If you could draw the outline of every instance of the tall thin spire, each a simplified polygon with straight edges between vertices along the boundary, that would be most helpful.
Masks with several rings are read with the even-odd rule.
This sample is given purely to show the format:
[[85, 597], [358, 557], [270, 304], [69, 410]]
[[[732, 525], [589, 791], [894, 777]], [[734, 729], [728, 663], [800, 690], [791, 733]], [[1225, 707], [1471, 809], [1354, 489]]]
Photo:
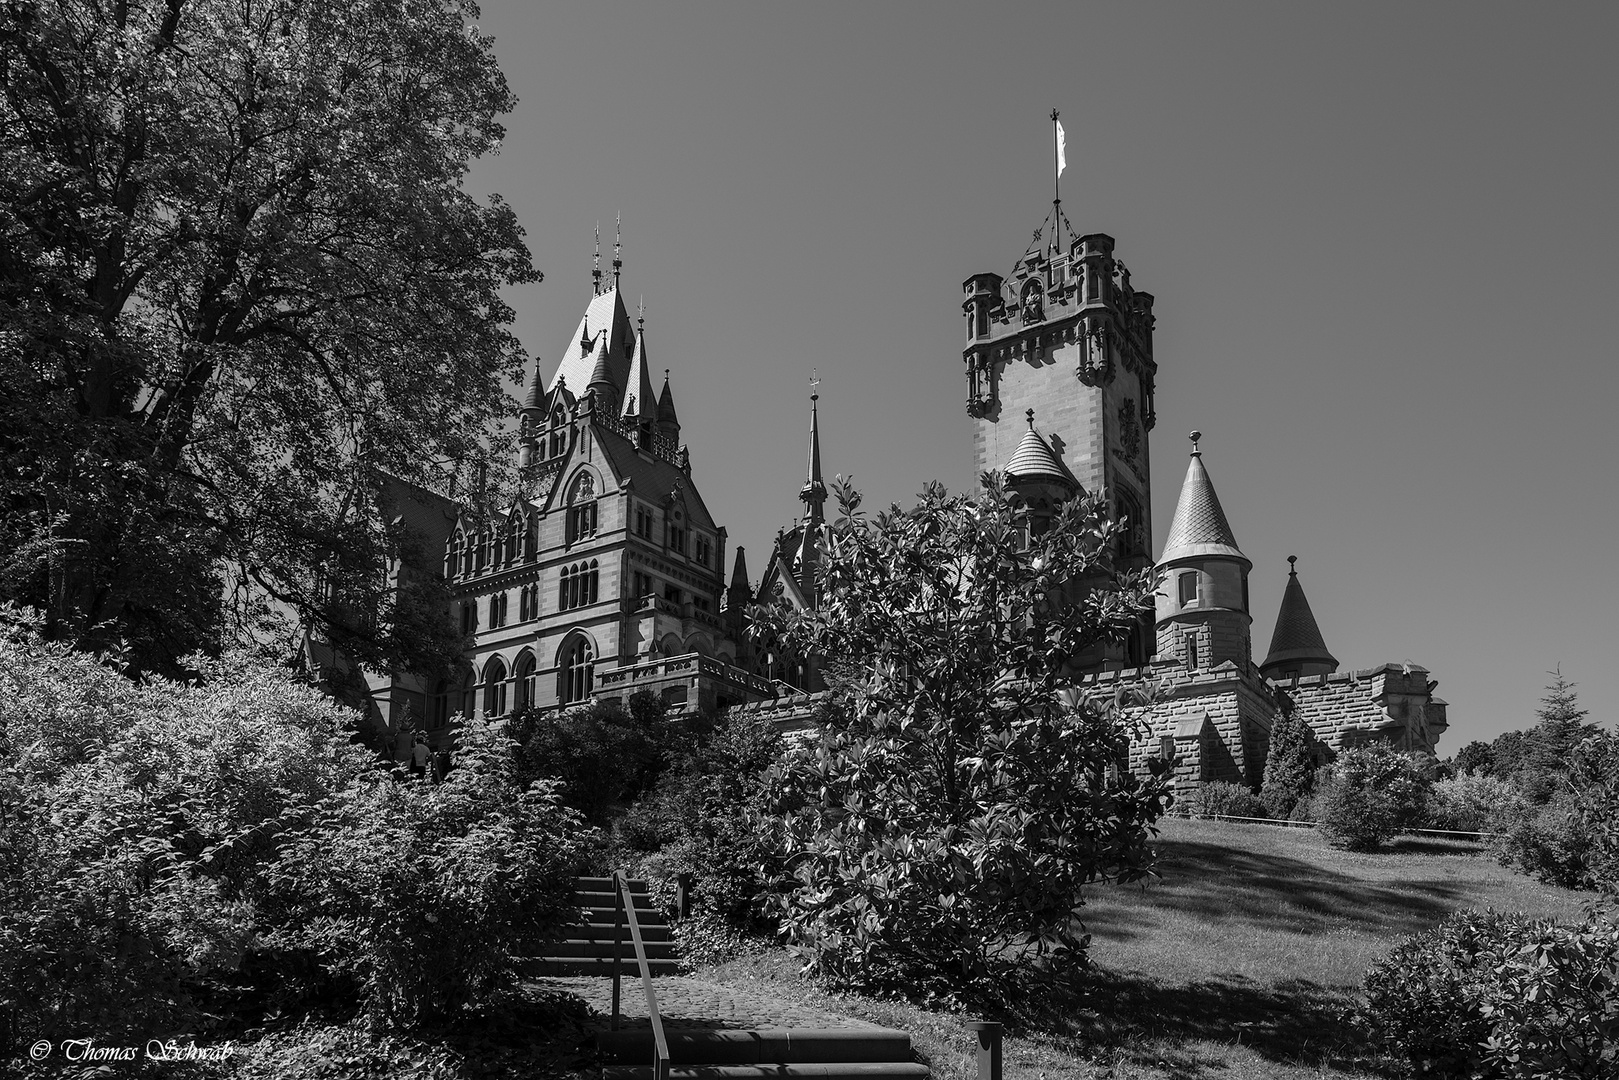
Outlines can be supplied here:
[[806, 505], [806, 520], [818, 524], [823, 521], [823, 508], [826, 496], [826, 489], [823, 481], [818, 426], [818, 388], [820, 381], [816, 372], [812, 369], [811, 388], [812, 415], [809, 442], [808, 473], [806, 482], [800, 493], [800, 498]]
[[622, 264], [621, 251], [622, 247], [621, 240], [621, 233], [622, 217], [621, 212], [617, 216], [615, 227], [614, 256], [612, 264], [613, 268], [614, 290], [618, 288]]
[[601, 248], [599, 220], [595, 229], [595, 251], [593, 261], [592, 279], [593, 283], [593, 296], [600, 296], [602, 292], [602, 274], [600, 266]]

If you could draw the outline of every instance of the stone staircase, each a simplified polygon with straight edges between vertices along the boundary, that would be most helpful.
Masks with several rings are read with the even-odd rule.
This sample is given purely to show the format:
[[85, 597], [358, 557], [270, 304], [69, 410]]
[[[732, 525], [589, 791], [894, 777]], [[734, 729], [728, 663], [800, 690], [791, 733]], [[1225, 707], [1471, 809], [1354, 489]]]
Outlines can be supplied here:
[[[689, 1001], [689, 988], [673, 994], [675, 987], [695, 980], [675, 979], [660, 991], [655, 980], [669, 1051], [668, 1080], [927, 1080], [929, 1067], [914, 1061], [909, 1033], [870, 1025], [843, 1027], [781, 1027], [723, 1026], [712, 1008], [696, 1007], [692, 1016], [682, 1015], [682, 1000]], [[612, 977], [616, 911], [612, 878], [578, 878], [574, 898], [587, 914], [547, 956], [529, 962], [530, 974], [570, 979], [581, 976]], [[590, 1030], [602, 1064], [603, 1080], [654, 1080], [655, 1038], [647, 1019], [626, 1017], [616, 1030], [605, 1020]], [[679, 966], [668, 923], [651, 899], [646, 881], [630, 880], [629, 889], [653, 976], [676, 976]], [[626, 919], [621, 950], [621, 994], [625, 1000], [644, 998], [637, 962]]]
[[[575, 904], [587, 910], [585, 920], [568, 928], [565, 939], [558, 943], [549, 955], [530, 961], [528, 974], [551, 976], [599, 975], [611, 977], [613, 969], [616, 909], [612, 878], [580, 877], [575, 882]], [[630, 880], [630, 892], [647, 952], [650, 970], [653, 976], [677, 973], [678, 965], [669, 927], [663, 913], [653, 904], [646, 881]], [[622, 925], [621, 971], [623, 980], [639, 980], [639, 971], [626, 919]]]
[[[873, 1080], [927, 1080], [929, 1068], [913, 1060], [909, 1034], [891, 1029], [701, 1029], [672, 1029], [668, 1034], [670, 1054], [669, 1080]], [[654, 1045], [650, 1030], [597, 1031], [595, 1039], [603, 1061], [603, 1080], [652, 1080]]]

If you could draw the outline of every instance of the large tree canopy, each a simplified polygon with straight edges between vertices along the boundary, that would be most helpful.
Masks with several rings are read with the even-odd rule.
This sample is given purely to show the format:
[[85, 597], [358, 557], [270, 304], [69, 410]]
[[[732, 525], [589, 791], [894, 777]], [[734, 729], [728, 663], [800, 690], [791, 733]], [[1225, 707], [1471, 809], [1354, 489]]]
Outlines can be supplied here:
[[[424, 667], [420, 614], [384, 587], [389, 561], [406, 541], [379, 499], [390, 475], [441, 489], [469, 465], [493, 419], [509, 406], [501, 380], [522, 378], [522, 359], [499, 288], [538, 279], [511, 210], [496, 197], [483, 206], [461, 187], [469, 163], [499, 147], [499, 116], [514, 104], [472, 3], [439, 0], [0, 0], [0, 374], [8, 391], [0, 405], [0, 596], [44, 606], [52, 634], [94, 648], [127, 639], [142, 666], [163, 667], [188, 650], [279, 610], [322, 622], [359, 657]], [[419, 610], [442, 601], [429, 586], [404, 590]]]
[[825, 658], [842, 703], [814, 741], [790, 756], [774, 775], [774, 793], [784, 814], [784, 855], [797, 881], [783, 899], [785, 930], [817, 970], [841, 983], [915, 994], [934, 992], [991, 1002], [1013, 995], [1032, 971], [1061, 971], [1084, 956], [1086, 941], [1076, 918], [1084, 886], [1098, 880], [1136, 880], [1150, 868], [1149, 830], [1168, 803], [1168, 762], [1150, 759], [1146, 777], [1131, 774], [1122, 751], [1135, 731], [1122, 710], [1085, 697], [1073, 684], [1072, 667], [1099, 641], [1124, 635], [1150, 610], [1151, 586], [1144, 573], [1113, 573], [1107, 555], [1122, 525], [1108, 518], [1103, 496], [1085, 496], [1067, 503], [1041, 532], [995, 474], [986, 474], [981, 495], [955, 498], [931, 484], [916, 507], [864, 517], [851, 487], [837, 485], [843, 515], [828, 529], [817, 575], [818, 608], [758, 607], [757, 623], [800, 654]]

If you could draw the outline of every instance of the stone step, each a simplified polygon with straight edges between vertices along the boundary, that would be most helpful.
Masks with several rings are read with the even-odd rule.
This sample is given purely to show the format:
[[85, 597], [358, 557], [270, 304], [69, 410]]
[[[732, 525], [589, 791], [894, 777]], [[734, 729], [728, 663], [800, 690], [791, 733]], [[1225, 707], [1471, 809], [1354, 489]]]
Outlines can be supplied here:
[[[928, 1080], [929, 1066], [912, 1062], [848, 1062], [842, 1063], [763, 1064], [753, 1065], [671, 1065], [668, 1071], [669, 1080]], [[602, 1069], [602, 1080], [652, 1080], [654, 1071], [650, 1064], [645, 1066], [609, 1065]]]
[[[911, 1039], [905, 1031], [883, 1028], [848, 1029], [842, 1028], [704, 1029], [679, 1028], [666, 1030], [672, 1065], [797, 1065], [875, 1063], [911, 1063]], [[650, 1028], [639, 1027], [615, 1031], [597, 1026], [591, 1034], [606, 1064], [638, 1066], [651, 1061], [655, 1042]]]
[[[526, 958], [521, 965], [522, 971], [531, 976], [595, 976], [612, 977], [614, 965], [611, 957], [554, 956]], [[648, 958], [648, 967], [651, 975], [666, 974], [671, 975], [680, 973], [680, 962], [671, 958]], [[639, 964], [631, 953], [623, 958], [621, 965], [621, 976], [626, 982], [639, 978]]]
[[[587, 922], [612, 926], [617, 918], [622, 918], [627, 926], [627, 916], [620, 916], [618, 910], [611, 903], [601, 906], [579, 905], [587, 910]], [[666, 925], [666, 920], [662, 912], [656, 909], [636, 906], [637, 922], [644, 928], [650, 925]]]
[[[612, 894], [615, 890], [615, 885], [611, 877], [577, 877], [575, 881], [575, 889], [582, 891], [592, 891]], [[628, 883], [632, 893], [649, 893], [649, 883], [642, 879], [629, 879]]]
[[[615, 936], [615, 924], [610, 920], [606, 922], [594, 922], [582, 924], [574, 924], [564, 929], [568, 938], [592, 940], [606, 943], [610, 949]], [[649, 944], [656, 942], [666, 942], [672, 940], [671, 930], [667, 924], [660, 923], [651, 925], [643, 923], [640, 927], [643, 941]], [[620, 929], [627, 948], [633, 948], [629, 944], [632, 940], [627, 922]]]
[[[610, 939], [572, 938], [548, 946], [550, 957], [596, 957], [611, 959], [615, 943]], [[671, 959], [675, 957], [675, 947], [671, 941], [646, 941], [645, 945], [649, 959]], [[633, 943], [626, 934], [619, 953], [627, 963], [633, 963], [635, 956]]]

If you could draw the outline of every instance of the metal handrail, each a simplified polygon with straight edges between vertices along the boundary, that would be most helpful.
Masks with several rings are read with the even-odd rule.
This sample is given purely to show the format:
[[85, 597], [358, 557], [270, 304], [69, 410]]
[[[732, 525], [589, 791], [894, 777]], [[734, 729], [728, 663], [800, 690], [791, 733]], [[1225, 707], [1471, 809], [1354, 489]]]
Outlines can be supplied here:
[[654, 1038], [654, 1080], [668, 1080], [670, 1060], [669, 1048], [651, 979], [650, 967], [645, 944], [642, 937], [626, 872], [619, 870], [613, 872], [615, 899], [615, 934], [611, 1029], [617, 1031], [620, 1015], [620, 975], [623, 929], [626, 915], [647, 1001]]
[[[1206, 816], [1208, 820], [1216, 820], [1295, 828], [1315, 828], [1320, 826], [1321, 822], [1248, 817], [1236, 815], [1215, 814]], [[1470, 838], [1481, 842], [1485, 840], [1502, 837], [1507, 834], [1478, 830], [1448, 830], [1417, 828], [1398, 829], [1398, 835], [1421, 835], [1450, 836]]]

